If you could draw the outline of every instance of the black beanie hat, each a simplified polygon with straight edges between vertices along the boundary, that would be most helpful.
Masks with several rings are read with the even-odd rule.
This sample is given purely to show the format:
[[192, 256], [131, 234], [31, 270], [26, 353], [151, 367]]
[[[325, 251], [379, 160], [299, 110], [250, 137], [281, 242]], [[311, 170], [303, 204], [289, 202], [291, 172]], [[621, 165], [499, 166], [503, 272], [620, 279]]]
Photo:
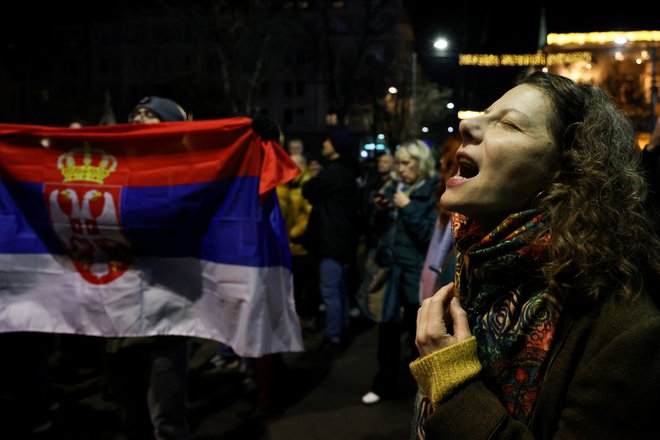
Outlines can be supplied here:
[[356, 145], [356, 141], [354, 136], [352, 132], [348, 130], [344, 129], [340, 129], [330, 133], [328, 137], [332, 144], [335, 151], [340, 154], [340, 155], [351, 151], [355, 149]]
[[186, 112], [175, 102], [169, 99], [156, 96], [148, 96], [141, 99], [131, 112], [129, 115], [129, 122], [132, 118], [132, 114], [136, 112], [138, 108], [144, 107], [151, 111], [163, 122], [185, 121], [187, 118]]

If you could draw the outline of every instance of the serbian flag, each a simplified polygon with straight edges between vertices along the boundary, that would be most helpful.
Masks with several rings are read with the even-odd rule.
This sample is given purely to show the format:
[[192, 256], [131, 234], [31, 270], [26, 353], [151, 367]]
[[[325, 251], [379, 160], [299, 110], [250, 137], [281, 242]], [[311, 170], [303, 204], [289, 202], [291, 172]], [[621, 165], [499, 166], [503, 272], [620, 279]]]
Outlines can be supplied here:
[[288, 242], [274, 187], [296, 176], [299, 170], [277, 143], [262, 140], [252, 129], [249, 117], [154, 124], [126, 124], [78, 129], [7, 124], [0, 124], [0, 332], [31, 331], [117, 337], [160, 335], [181, 335], [211, 339], [230, 345], [240, 355], [254, 357], [276, 352], [303, 351], [303, 343], [293, 300]]

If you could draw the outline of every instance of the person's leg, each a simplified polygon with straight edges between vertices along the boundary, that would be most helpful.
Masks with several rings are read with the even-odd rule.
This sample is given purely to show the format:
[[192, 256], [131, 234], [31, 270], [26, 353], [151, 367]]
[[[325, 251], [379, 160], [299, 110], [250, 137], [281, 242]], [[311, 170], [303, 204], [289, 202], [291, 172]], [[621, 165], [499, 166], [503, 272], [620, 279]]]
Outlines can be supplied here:
[[294, 288], [300, 288], [299, 296], [296, 296], [296, 308], [303, 322], [303, 327], [307, 324], [314, 325], [319, 313], [318, 309], [321, 302], [319, 290], [319, 268], [316, 259], [309, 255], [295, 256], [293, 260], [294, 274]]
[[419, 293], [421, 273], [418, 265], [414, 267], [407, 268], [402, 271], [401, 282], [401, 289], [402, 295], [399, 296], [400, 303], [403, 309], [401, 332], [405, 334], [402, 349], [402, 354], [406, 356], [406, 360], [412, 361], [417, 358], [418, 352], [415, 343], [417, 315], [420, 305]]
[[301, 323], [305, 317], [304, 310], [305, 312], [304, 303], [304, 290], [305, 286], [304, 282], [305, 276], [305, 268], [303, 265], [303, 256], [292, 255], [291, 260], [291, 269], [293, 281], [293, 290], [296, 312]]
[[113, 399], [116, 405], [122, 427], [127, 440], [136, 440], [153, 439], [153, 429], [148, 410], [147, 401], [146, 361], [142, 347], [129, 346], [124, 348], [121, 338], [111, 338], [106, 341], [106, 350], [104, 358], [105, 368], [108, 385]]
[[404, 306], [404, 311], [401, 331], [405, 334], [404, 342], [406, 345], [401, 349], [405, 349], [406, 363], [409, 363], [415, 360], [419, 355], [415, 342], [416, 332], [417, 312], [419, 308], [419, 304], [415, 303], [406, 303]]
[[0, 364], [0, 408], [4, 411], [5, 421], [4, 428], [8, 435], [24, 436], [48, 432], [52, 427], [52, 415], [49, 410], [49, 406], [54, 403], [49, 375], [49, 358], [54, 345], [54, 335], [49, 333], [31, 332], [12, 332], [0, 334], [0, 343], [5, 353], [9, 354]]
[[167, 336], [159, 336], [156, 338], [174, 338], [171, 344], [161, 346], [153, 350], [150, 355], [151, 363], [147, 398], [156, 440], [190, 440], [190, 432], [187, 417], [187, 406], [188, 364], [190, 349], [190, 339]]
[[284, 408], [284, 386], [283, 382], [284, 378], [285, 366], [280, 353], [271, 353], [255, 359], [255, 375], [258, 387], [257, 392], [257, 407], [264, 415], [269, 414], [276, 414]]
[[349, 265], [342, 265], [342, 275], [340, 281], [339, 289], [340, 295], [341, 313], [342, 335], [342, 342], [347, 342], [350, 316], [351, 302], [349, 292], [349, 286], [347, 280], [347, 272], [349, 269]]
[[322, 258], [320, 264], [320, 276], [321, 294], [326, 307], [326, 316], [325, 331], [327, 339], [333, 344], [342, 344], [342, 333], [345, 319], [343, 314], [347, 314], [345, 307], [346, 298], [342, 298], [343, 268], [340, 262], [330, 258]]
[[372, 391], [382, 397], [390, 396], [396, 392], [398, 384], [399, 368], [401, 352], [401, 324], [396, 322], [379, 323], [378, 334], [378, 347], [377, 351], [378, 369], [376, 374], [372, 383]]

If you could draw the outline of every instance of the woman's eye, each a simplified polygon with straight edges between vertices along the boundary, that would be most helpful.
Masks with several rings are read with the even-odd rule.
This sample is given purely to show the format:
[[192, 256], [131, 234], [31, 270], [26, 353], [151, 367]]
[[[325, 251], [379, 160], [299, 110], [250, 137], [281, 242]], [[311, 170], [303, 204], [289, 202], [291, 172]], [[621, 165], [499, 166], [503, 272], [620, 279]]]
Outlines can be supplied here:
[[502, 125], [506, 126], [505, 127], [513, 129], [518, 130], [518, 126], [512, 122], [511, 121], [503, 120], [504, 121], [500, 121]]

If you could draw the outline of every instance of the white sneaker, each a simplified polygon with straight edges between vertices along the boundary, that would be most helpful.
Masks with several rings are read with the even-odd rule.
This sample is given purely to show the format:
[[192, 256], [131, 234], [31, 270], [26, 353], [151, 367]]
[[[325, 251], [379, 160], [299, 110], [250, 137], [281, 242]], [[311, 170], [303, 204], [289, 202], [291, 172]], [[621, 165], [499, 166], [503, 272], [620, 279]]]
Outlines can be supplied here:
[[371, 391], [370, 391], [364, 395], [361, 400], [362, 400], [363, 404], [368, 405], [372, 405], [378, 403], [381, 399], [381, 397], [377, 394]]

